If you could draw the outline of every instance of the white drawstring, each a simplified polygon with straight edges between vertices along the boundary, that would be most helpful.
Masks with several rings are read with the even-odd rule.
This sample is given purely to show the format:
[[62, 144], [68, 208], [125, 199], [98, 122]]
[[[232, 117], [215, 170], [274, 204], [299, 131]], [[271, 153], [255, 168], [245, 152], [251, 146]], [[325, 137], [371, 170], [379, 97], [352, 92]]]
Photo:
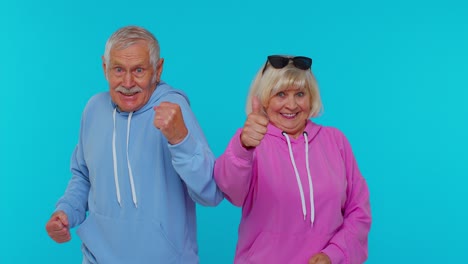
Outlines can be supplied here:
[[127, 158], [127, 162], [129, 174], [131, 188], [132, 194], [132, 199], [135, 206], [136, 208], [137, 206], [137, 201], [134, 183], [134, 180], [130, 162], [129, 159], [129, 155], [128, 151], [129, 147], [129, 139], [131, 119], [133, 112], [130, 112], [128, 117], [127, 130], [126, 150]]
[[[284, 135], [287, 141], [290, 157], [294, 170], [301, 198], [302, 209], [304, 220], [306, 219], [307, 210], [306, 208], [303, 188], [297, 168], [294, 157], [290, 140], [288, 135], [284, 132], [281, 133]], [[311, 209], [310, 218], [310, 222], [312, 226], [315, 218], [315, 212], [313, 194], [313, 189], [312, 180], [309, 167], [308, 148], [308, 141], [307, 134], [308, 133], [304, 132], [305, 147], [306, 161], [306, 167], [308, 176], [309, 190]]]
[[118, 176], [116, 152], [115, 144], [116, 136], [116, 108], [114, 108], [113, 115], [113, 128], [112, 145], [113, 159], [114, 175], [114, 179], [116, 191], [117, 199], [119, 206], [121, 206], [121, 200], [119, 184]]
[[307, 132], [305, 132], [303, 133], [304, 137], [306, 146], [305, 145], [306, 157], [306, 166], [308, 178], [309, 186], [309, 191], [311, 208], [310, 219], [311, 224], [313, 225], [315, 218], [315, 211], [314, 202], [313, 187], [312, 180], [310, 171], [308, 149], [309, 151], [308, 142], [308, 136]]
[[288, 136], [284, 131], [283, 134], [285, 137], [287, 141], [289, 150], [290, 157], [295, 173], [296, 178], [298, 185], [300, 193], [302, 208], [303, 215], [304, 217], [304, 221], [306, 218], [306, 209], [304, 195], [302, 184], [300, 179], [299, 175], [295, 162], [293, 154], [291, 145], [290, 140]]
[[[113, 126], [112, 147], [113, 159], [114, 175], [114, 179], [116, 191], [117, 199], [120, 207], [121, 205], [121, 198], [119, 185], [119, 181], [117, 165], [116, 146], [116, 108], [114, 108], [113, 115]], [[131, 119], [134, 112], [130, 112], [128, 117], [127, 126], [126, 150], [126, 152], [128, 169], [132, 195], [132, 200], [136, 208], [137, 206], [137, 200], [134, 182], [133, 174], [130, 163], [129, 158], [129, 151], [128, 153], [129, 145], [129, 139]]]

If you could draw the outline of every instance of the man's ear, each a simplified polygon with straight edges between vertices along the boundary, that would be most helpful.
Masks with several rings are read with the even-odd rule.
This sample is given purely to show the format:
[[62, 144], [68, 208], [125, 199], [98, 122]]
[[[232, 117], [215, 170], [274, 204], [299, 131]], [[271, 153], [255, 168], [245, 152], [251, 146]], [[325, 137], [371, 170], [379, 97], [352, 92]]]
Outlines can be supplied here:
[[161, 79], [161, 77], [163, 70], [164, 58], [160, 58], [158, 62], [158, 64], [156, 68], [156, 83], [159, 83]]
[[102, 65], [106, 80], [107, 80], [107, 69], [106, 69], [107, 67], [104, 56], [100, 57], [102, 58]]

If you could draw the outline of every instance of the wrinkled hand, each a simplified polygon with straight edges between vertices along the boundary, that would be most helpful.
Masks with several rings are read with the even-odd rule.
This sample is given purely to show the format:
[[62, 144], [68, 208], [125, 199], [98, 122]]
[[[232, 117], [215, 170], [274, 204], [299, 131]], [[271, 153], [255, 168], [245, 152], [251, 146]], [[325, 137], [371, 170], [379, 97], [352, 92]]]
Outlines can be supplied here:
[[163, 102], [158, 106], [154, 106], [155, 116], [153, 122], [154, 126], [161, 131], [166, 138], [170, 144], [176, 144], [180, 142], [187, 136], [188, 132], [187, 128], [186, 128], [182, 113], [179, 105], [173, 103], [167, 102]]
[[324, 253], [320, 253], [316, 254], [309, 259], [308, 264], [331, 264], [331, 261], [329, 257]]
[[255, 147], [259, 145], [261, 141], [264, 137], [267, 131], [267, 126], [269, 122], [268, 118], [262, 111], [262, 107], [257, 97], [252, 97], [252, 112], [248, 116], [241, 133], [241, 142], [243, 146], [247, 148], [250, 147]]
[[63, 243], [68, 241], [71, 239], [71, 235], [69, 229], [69, 224], [67, 215], [62, 211], [58, 211], [54, 213], [46, 224], [46, 229], [48, 233], [48, 234], [52, 239], [58, 243]]

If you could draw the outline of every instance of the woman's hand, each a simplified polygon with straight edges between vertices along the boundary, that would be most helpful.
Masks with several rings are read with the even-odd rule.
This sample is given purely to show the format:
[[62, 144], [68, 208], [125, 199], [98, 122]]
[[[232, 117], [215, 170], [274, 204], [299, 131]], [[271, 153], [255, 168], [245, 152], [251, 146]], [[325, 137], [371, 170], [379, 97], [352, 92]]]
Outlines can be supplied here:
[[257, 97], [252, 97], [252, 112], [248, 116], [240, 136], [242, 145], [246, 148], [258, 146], [265, 135], [267, 131], [267, 126], [269, 122], [268, 118], [262, 111], [262, 107]]
[[319, 253], [313, 256], [309, 259], [308, 264], [331, 264], [331, 261], [328, 256], [324, 253]]

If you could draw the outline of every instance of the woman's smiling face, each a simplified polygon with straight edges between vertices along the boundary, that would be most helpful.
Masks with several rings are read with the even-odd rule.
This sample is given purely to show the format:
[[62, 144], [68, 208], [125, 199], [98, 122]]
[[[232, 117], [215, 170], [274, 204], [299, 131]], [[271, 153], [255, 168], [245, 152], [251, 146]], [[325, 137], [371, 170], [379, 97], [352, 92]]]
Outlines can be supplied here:
[[270, 97], [266, 111], [271, 123], [294, 138], [297, 138], [304, 130], [311, 111], [311, 97], [307, 89], [305, 89], [298, 87], [287, 87], [289, 88], [277, 92]]

